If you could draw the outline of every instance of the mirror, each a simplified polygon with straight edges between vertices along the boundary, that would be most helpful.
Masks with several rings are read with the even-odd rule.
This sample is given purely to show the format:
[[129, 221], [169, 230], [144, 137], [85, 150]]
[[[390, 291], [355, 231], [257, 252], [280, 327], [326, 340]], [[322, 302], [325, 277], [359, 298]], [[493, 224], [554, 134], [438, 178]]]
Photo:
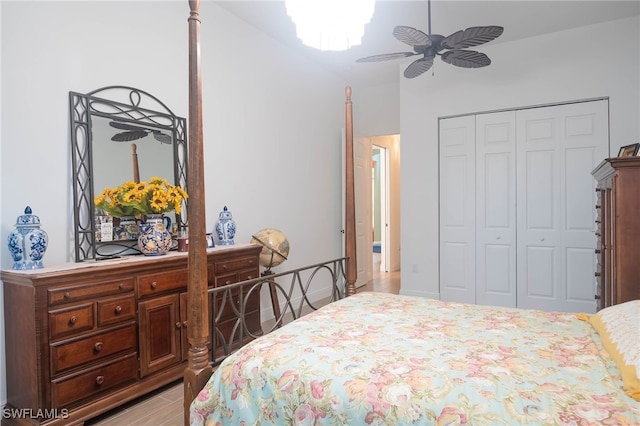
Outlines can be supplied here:
[[[121, 185], [126, 181], [143, 181], [155, 176], [167, 179], [171, 184], [180, 186], [187, 191], [187, 156], [186, 119], [177, 116], [158, 99], [139, 89], [123, 86], [110, 86], [85, 94], [69, 92], [73, 179], [75, 251], [76, 262], [105, 259], [138, 253], [136, 239], [105, 241], [97, 223], [102, 219], [102, 212], [96, 212], [93, 199], [106, 188], [114, 188]], [[173, 212], [167, 214], [178, 230], [187, 227], [185, 199], [181, 214], [177, 215]]]

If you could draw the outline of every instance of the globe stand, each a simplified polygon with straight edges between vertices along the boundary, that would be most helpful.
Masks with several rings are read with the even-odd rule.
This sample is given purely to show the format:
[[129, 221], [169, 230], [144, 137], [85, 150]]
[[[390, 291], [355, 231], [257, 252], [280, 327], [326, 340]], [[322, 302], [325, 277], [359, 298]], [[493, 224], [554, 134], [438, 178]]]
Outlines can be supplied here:
[[[275, 319], [277, 322], [277, 326], [278, 328], [282, 326], [282, 320], [279, 320], [281, 314], [277, 292], [277, 290], [274, 281], [270, 280], [269, 283], [269, 288], [272, 306], [273, 311]], [[276, 274], [270, 270], [270, 266], [266, 270], [261, 273], [261, 277], [268, 277]]]
[[[277, 292], [277, 284], [274, 279], [269, 277], [275, 273], [271, 271], [272, 267], [279, 265], [286, 260], [289, 252], [289, 243], [285, 235], [280, 231], [274, 228], [265, 228], [252, 235], [252, 243], [256, 242], [263, 247], [259, 258], [259, 262], [265, 269], [260, 275], [268, 281], [273, 312], [275, 317], [277, 327], [281, 327], [282, 323], [281, 312]], [[288, 299], [286, 303], [291, 303]]]

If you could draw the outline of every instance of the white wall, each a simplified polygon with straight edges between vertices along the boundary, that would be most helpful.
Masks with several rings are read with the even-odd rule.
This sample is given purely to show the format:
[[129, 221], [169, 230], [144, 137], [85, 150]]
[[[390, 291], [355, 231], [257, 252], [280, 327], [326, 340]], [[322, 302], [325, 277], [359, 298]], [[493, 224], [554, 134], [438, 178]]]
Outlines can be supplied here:
[[457, 68], [436, 60], [435, 76], [425, 75], [411, 80], [401, 79], [400, 87], [402, 151], [401, 181], [402, 260], [401, 269], [402, 293], [439, 298], [438, 239], [438, 117], [607, 96], [610, 98], [610, 135], [611, 155], [615, 156], [620, 146], [640, 141], [640, 23], [640, 17], [635, 17], [502, 44], [488, 45], [482, 49], [494, 62], [489, 67], [471, 70]]
[[354, 137], [365, 137], [400, 134], [400, 82], [390, 84], [368, 87], [358, 87], [357, 82], [353, 85], [353, 110], [354, 132]]
[[[283, 270], [341, 257], [341, 130], [344, 125], [344, 85], [327, 76], [320, 69], [210, 2], [201, 2], [202, 37], [203, 103], [207, 228], [212, 231], [221, 209], [227, 204], [238, 226], [236, 242], [249, 242], [251, 234], [264, 227], [276, 227], [287, 233], [291, 246], [290, 259], [277, 269]], [[106, 2], [4, 1], [0, 2], [1, 19], [2, 101], [0, 212], [1, 267], [10, 269], [12, 262], [5, 243], [18, 215], [30, 204], [49, 236], [49, 247], [43, 259], [46, 266], [73, 260], [73, 227], [68, 100], [68, 91], [87, 92], [109, 85], [135, 86], [156, 96], [178, 115], [188, 117], [188, 3], [184, 1]], [[0, 406], [7, 401], [4, 367], [0, 372]], [[4, 362], [4, 339], [0, 339], [0, 362]], [[4, 329], [2, 308], [0, 308], [0, 327]]]

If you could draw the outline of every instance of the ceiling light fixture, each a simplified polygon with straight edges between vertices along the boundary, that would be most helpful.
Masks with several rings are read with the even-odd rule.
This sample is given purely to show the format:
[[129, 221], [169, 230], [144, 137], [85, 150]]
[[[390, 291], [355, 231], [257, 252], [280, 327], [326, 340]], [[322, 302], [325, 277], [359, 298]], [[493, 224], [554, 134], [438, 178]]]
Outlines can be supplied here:
[[341, 51], [360, 44], [365, 25], [371, 20], [374, 10], [375, 0], [286, 0], [285, 5], [287, 13], [296, 26], [296, 34], [303, 44], [320, 50]]

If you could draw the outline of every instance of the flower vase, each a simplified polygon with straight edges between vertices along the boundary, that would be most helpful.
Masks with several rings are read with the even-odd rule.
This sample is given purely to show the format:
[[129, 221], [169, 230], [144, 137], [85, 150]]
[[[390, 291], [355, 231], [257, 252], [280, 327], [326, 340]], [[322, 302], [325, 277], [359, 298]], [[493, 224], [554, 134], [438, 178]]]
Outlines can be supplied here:
[[116, 241], [130, 240], [134, 240], [138, 239], [139, 235], [139, 226], [135, 217], [131, 216], [124, 216], [119, 218], [119, 224], [114, 227], [113, 233], [114, 235], [113, 240]]
[[11, 269], [22, 270], [26, 270], [43, 268], [43, 264], [42, 259], [48, 246], [48, 237], [46, 232], [40, 228], [40, 220], [37, 216], [32, 214], [31, 208], [27, 206], [24, 211], [24, 215], [18, 216], [15, 228], [8, 236], [8, 247], [14, 261]]
[[236, 224], [233, 218], [231, 213], [225, 205], [223, 211], [219, 215], [219, 219], [215, 225], [215, 230], [219, 240], [219, 245], [234, 245], [234, 238], [236, 231]]
[[154, 255], [164, 255], [172, 248], [172, 236], [168, 229], [171, 229], [171, 219], [161, 214], [148, 214], [145, 221], [139, 225], [140, 234], [138, 238], [138, 249], [145, 255], [153, 256]]

